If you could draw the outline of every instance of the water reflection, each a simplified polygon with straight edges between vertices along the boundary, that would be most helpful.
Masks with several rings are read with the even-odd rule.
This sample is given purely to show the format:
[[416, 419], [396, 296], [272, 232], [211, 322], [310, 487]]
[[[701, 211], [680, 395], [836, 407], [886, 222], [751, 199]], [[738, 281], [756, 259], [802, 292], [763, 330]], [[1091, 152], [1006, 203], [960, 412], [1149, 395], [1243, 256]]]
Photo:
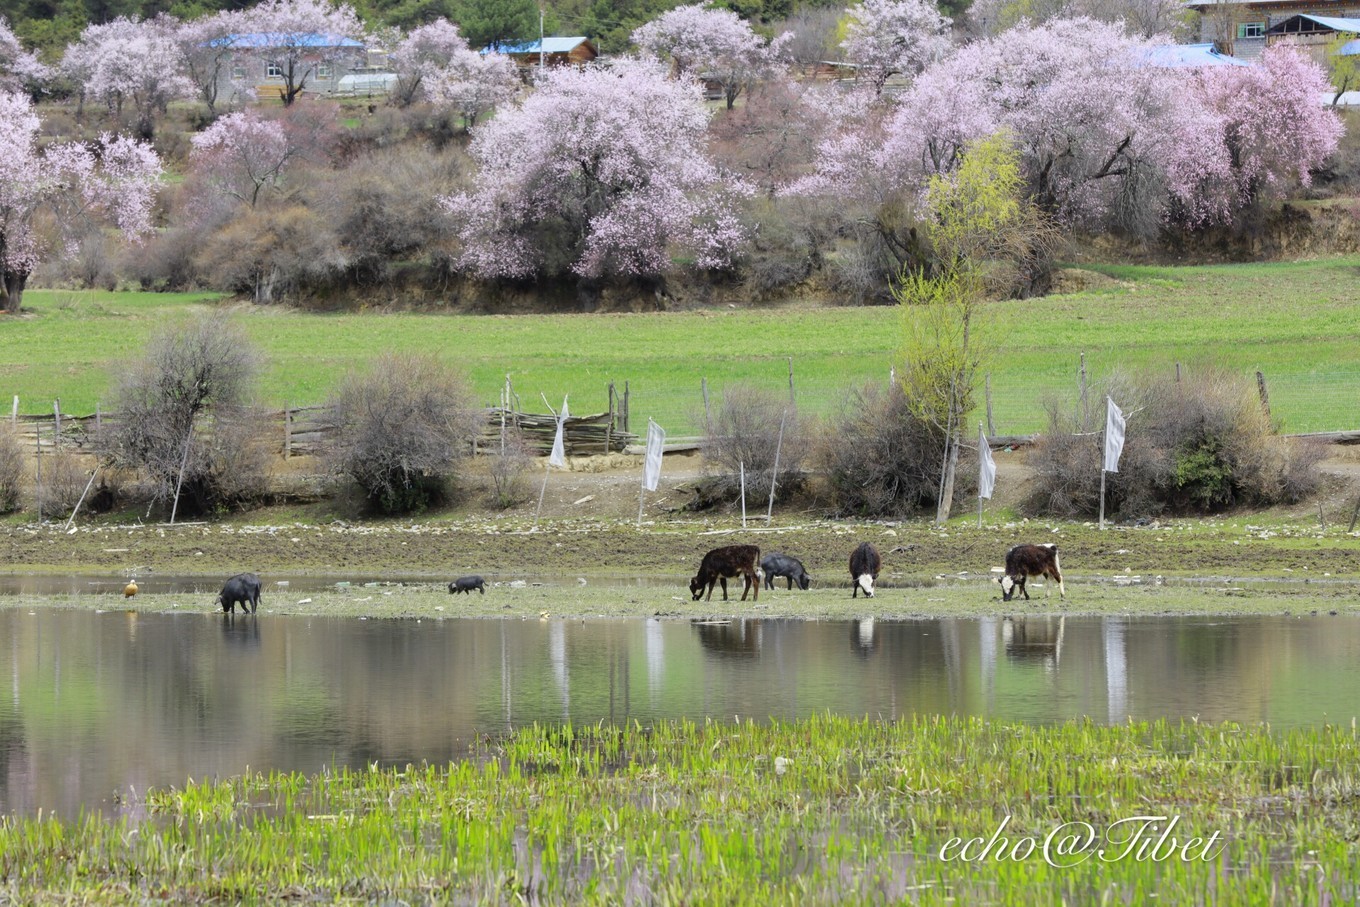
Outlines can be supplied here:
[[81, 807], [114, 812], [128, 808], [115, 795], [252, 770], [320, 770], [329, 766], [458, 759], [478, 733], [496, 733], [529, 723], [654, 721], [669, 718], [790, 718], [826, 712], [891, 719], [922, 713], [974, 714], [1041, 723], [1084, 715], [1107, 723], [1164, 716], [1299, 725], [1351, 721], [1360, 695], [1360, 618], [1060, 618], [820, 622], [753, 619], [694, 623], [662, 620], [378, 621], [220, 614], [94, 613], [56, 610], [0, 611], [0, 678], [10, 689], [0, 692], [0, 812], [32, 814], [41, 808], [73, 816]]

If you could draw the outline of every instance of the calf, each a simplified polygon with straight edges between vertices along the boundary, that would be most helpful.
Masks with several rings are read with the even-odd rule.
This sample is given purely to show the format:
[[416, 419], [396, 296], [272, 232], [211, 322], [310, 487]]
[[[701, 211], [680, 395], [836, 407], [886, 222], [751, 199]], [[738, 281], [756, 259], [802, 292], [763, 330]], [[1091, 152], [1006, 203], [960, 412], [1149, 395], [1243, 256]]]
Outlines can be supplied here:
[[881, 558], [875, 547], [867, 542], [863, 542], [850, 554], [849, 569], [852, 577], [853, 589], [852, 598], [856, 598], [861, 588], [871, 599], [874, 595], [874, 583], [881, 568]]
[[235, 613], [235, 605], [240, 602], [243, 613], [256, 613], [260, 598], [260, 579], [255, 573], [242, 573], [231, 577], [226, 581], [217, 599], [224, 612]]
[[759, 547], [752, 545], [731, 545], [710, 550], [703, 558], [698, 573], [689, 583], [694, 602], [704, 596], [704, 587], [708, 587], [706, 601], [710, 599], [715, 584], [721, 582], [724, 601], [728, 600], [727, 589], [727, 577], [744, 576], [745, 583], [741, 600], [745, 601], [748, 592], [754, 590], [753, 600], [757, 600], [760, 586], [758, 563], [760, 556]]
[[450, 594], [465, 593], [470, 594], [475, 589], [481, 594], [485, 594], [485, 582], [483, 578], [477, 575], [472, 575], [460, 577], [448, 584], [448, 590]]
[[[1025, 580], [1031, 576], [1047, 577], [1059, 583], [1060, 597], [1065, 599], [1065, 590], [1059, 566], [1057, 545], [1047, 544], [1023, 544], [1012, 547], [1007, 553], [1005, 561], [1005, 573], [999, 580], [1003, 593], [1003, 601], [1010, 601], [1017, 590], [1029, 601]], [[1046, 595], [1052, 593], [1046, 589]]]
[[786, 578], [787, 584], [787, 589], [791, 590], [796, 581], [801, 590], [808, 590], [810, 583], [810, 579], [801, 561], [795, 558], [781, 554], [775, 553], [763, 557], [760, 562], [760, 567], [764, 575], [764, 582], [767, 589], [774, 589], [774, 578], [780, 576]]

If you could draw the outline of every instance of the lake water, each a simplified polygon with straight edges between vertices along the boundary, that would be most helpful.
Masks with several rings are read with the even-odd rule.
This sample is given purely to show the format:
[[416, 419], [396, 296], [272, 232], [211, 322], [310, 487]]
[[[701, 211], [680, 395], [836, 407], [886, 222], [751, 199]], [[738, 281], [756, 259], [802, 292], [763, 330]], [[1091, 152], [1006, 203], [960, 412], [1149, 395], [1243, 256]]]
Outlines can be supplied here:
[[150, 787], [271, 769], [316, 772], [327, 766], [449, 761], [463, 755], [470, 740], [530, 723], [792, 718], [827, 712], [888, 719], [943, 712], [1042, 723], [1086, 715], [1101, 723], [1164, 717], [1296, 726], [1351, 722], [1360, 711], [1360, 617], [1262, 617], [1054, 618], [830, 622], [762, 619], [707, 624], [673, 620], [370, 620], [212, 614], [95, 613], [76, 609], [9, 609], [0, 620], [0, 813], [34, 815], [40, 809], [74, 817], [82, 808], [115, 815]]

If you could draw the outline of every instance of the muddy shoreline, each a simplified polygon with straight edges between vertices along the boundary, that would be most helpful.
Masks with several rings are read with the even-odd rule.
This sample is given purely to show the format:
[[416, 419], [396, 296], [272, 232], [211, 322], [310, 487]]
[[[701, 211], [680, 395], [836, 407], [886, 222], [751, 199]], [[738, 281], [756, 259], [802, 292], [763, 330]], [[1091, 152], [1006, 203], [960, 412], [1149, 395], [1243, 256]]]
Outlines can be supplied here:
[[[683, 519], [645, 522], [640, 528], [628, 520], [548, 520], [464, 519], [374, 523], [204, 523], [157, 525], [13, 526], [0, 528], [0, 575], [78, 575], [106, 589], [132, 577], [186, 576], [211, 579], [247, 570], [260, 573], [268, 593], [266, 612], [388, 617], [589, 615], [636, 616], [895, 617], [1029, 613], [1360, 613], [1355, 587], [1360, 534], [1277, 523], [1267, 528], [1240, 521], [1191, 520], [1100, 530], [1088, 523], [1009, 523], [983, 526], [817, 521], [743, 529], [738, 521]], [[686, 584], [705, 550], [737, 542], [800, 556], [814, 579], [811, 591], [766, 590], [757, 601], [739, 602], [740, 582], [729, 602], [690, 602]], [[1003, 603], [993, 579], [1009, 546], [1023, 540], [1057, 543], [1069, 591], [1065, 601], [1036, 583], [1027, 604]], [[183, 594], [143, 595], [128, 601], [111, 594], [0, 596], [0, 607], [63, 606], [103, 609], [202, 610], [205, 603]], [[870, 602], [850, 597], [847, 555], [862, 539], [875, 543], [884, 558], [880, 595]], [[273, 584], [282, 576], [389, 581], [394, 585], [343, 587], [307, 595]], [[448, 596], [443, 584], [468, 572], [487, 575], [494, 584], [485, 596]]]

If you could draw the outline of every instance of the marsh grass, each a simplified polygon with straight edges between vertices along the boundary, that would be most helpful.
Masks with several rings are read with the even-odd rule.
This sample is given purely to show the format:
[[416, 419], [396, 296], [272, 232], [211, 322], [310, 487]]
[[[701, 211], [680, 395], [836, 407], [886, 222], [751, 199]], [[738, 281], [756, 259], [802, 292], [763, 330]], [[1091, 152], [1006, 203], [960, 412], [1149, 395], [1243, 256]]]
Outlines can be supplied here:
[[[463, 760], [447, 765], [248, 776], [147, 793], [143, 821], [86, 816], [70, 822], [43, 817], [0, 820], [0, 894], [77, 901], [162, 898], [191, 903], [281, 898], [343, 902], [388, 900], [476, 903], [700, 903], [767, 904], [873, 902], [1049, 904], [1113, 902], [1298, 904], [1348, 902], [1357, 896], [1355, 803], [1360, 793], [1360, 748], [1354, 728], [1326, 727], [1280, 733], [1267, 727], [1156, 722], [1107, 727], [1084, 721], [1037, 727], [943, 716], [893, 722], [820, 716], [800, 721], [527, 728], [503, 738], [482, 738]], [[1178, 844], [1219, 833], [1205, 860], [1203, 842], [1159, 860], [1115, 842], [1122, 831], [1049, 866], [1038, 851], [1021, 858], [1013, 849], [1027, 836], [1042, 840], [1066, 823], [1087, 823], [1102, 837], [1117, 821], [1138, 815], [1175, 817]], [[1003, 820], [1012, 859], [943, 860], [940, 851], [952, 837], [990, 839]]]
[[[743, 381], [778, 390], [787, 387], [787, 357], [793, 357], [799, 412], [824, 415], [837, 409], [848, 387], [884, 379], [900, 339], [893, 307], [707, 311], [618, 315], [467, 316], [425, 312], [316, 314], [271, 307], [241, 309], [247, 333], [263, 348], [268, 364], [261, 389], [270, 406], [320, 403], [350, 368], [386, 351], [429, 352], [451, 358], [467, 369], [479, 402], [495, 402], [508, 372], [524, 402], [570, 393], [579, 413], [603, 408], [607, 383], [629, 381], [634, 426], [653, 416], [673, 435], [701, 433], [700, 381], [705, 378], [715, 393]], [[1112, 287], [1044, 299], [988, 303], [983, 316], [996, 352], [990, 363], [996, 428], [1002, 435], [1043, 430], [1045, 396], [1075, 394], [1078, 353], [1084, 353], [1093, 380], [1118, 368], [1193, 369], [1211, 359], [1225, 369], [1267, 377], [1273, 413], [1290, 432], [1354, 428], [1353, 401], [1360, 377], [1360, 302], [1353, 290], [1358, 261], [1351, 258], [1285, 263], [1187, 267], [1094, 267], [1119, 281]], [[213, 296], [29, 290], [24, 297], [33, 314], [5, 324], [0, 366], [6, 393], [19, 393], [24, 412], [49, 412], [56, 396], [66, 412], [92, 412], [128, 351], [140, 349], [150, 329], [215, 301]]]

